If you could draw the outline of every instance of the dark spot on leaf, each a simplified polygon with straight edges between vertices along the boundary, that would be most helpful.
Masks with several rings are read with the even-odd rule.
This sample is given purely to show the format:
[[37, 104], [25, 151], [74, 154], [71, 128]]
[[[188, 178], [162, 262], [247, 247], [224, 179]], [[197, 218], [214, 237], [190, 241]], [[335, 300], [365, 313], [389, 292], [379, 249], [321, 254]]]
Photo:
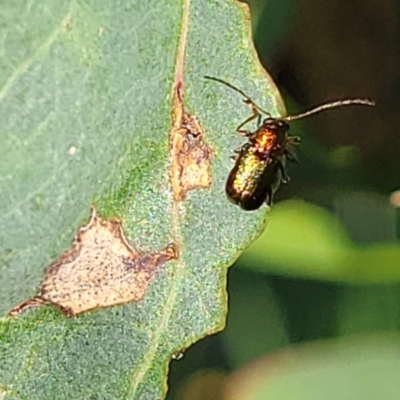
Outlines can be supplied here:
[[178, 85], [175, 92], [173, 119], [173, 126], [170, 137], [170, 147], [171, 165], [170, 170], [171, 184], [174, 194], [175, 200], [180, 201], [185, 199], [188, 191], [203, 188], [209, 188], [212, 182], [211, 169], [211, 164], [212, 152], [211, 148], [204, 143], [204, 132], [198, 120], [195, 116], [185, 112], [183, 104], [183, 97], [182, 88]]
[[154, 277], [162, 264], [177, 257], [176, 249], [172, 244], [159, 252], [142, 254], [131, 247], [124, 235], [120, 221], [116, 219], [104, 220], [97, 216], [94, 207], [89, 223], [79, 229], [71, 248], [67, 251], [55, 262], [48, 267], [39, 295], [22, 303], [11, 310], [8, 316], [14, 316], [28, 308], [49, 304], [56, 305], [66, 315], [73, 316], [86, 311], [141, 300], [144, 296], [150, 282]]

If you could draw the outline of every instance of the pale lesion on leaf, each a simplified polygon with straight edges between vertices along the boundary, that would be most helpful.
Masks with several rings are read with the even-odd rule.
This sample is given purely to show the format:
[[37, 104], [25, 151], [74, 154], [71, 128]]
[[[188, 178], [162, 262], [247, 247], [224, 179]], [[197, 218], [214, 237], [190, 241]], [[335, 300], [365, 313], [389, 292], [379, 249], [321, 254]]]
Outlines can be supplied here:
[[19, 304], [8, 313], [8, 317], [14, 317], [27, 309], [47, 304], [56, 305], [66, 316], [74, 316], [87, 311], [141, 300], [144, 296], [150, 283], [156, 275], [162, 265], [178, 256], [176, 247], [172, 244], [157, 252], [143, 253], [137, 251], [128, 242], [123, 231], [121, 221], [117, 219], [101, 219], [93, 206], [89, 222], [78, 230], [70, 249], [61, 255], [59, 259], [47, 267], [45, 277], [38, 295]]
[[171, 161], [170, 170], [170, 179], [175, 201], [181, 201], [185, 199], [188, 191], [198, 189], [206, 189], [210, 187], [212, 183], [211, 166], [212, 152], [211, 148], [204, 143], [204, 131], [199, 122], [197, 117], [185, 111], [183, 101], [182, 84], [178, 83], [175, 87], [174, 91], [173, 110], [173, 122], [170, 134], [170, 157]]

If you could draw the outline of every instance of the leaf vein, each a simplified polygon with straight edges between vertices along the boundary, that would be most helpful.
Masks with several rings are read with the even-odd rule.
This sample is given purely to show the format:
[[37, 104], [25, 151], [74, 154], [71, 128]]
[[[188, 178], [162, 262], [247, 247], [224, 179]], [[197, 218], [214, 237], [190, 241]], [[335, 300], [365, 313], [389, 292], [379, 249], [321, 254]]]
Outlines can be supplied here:
[[37, 60], [46, 52], [55, 41], [67, 22], [70, 20], [71, 16], [69, 11], [57, 27], [42, 44], [37, 48], [35, 52], [25, 60], [16, 68], [14, 70], [6, 81], [2, 88], [0, 90], [0, 102], [6, 97], [11, 87], [13, 86], [14, 82], [26, 72], [36, 60]]

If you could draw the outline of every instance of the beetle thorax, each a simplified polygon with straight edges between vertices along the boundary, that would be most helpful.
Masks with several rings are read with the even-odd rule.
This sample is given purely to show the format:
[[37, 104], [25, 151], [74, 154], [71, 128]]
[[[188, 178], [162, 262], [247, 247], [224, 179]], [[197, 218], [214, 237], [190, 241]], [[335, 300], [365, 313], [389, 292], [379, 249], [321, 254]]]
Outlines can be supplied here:
[[261, 126], [251, 139], [252, 144], [256, 148], [258, 152], [265, 154], [278, 153], [283, 152], [286, 147], [286, 133], [280, 130], [270, 129], [267, 127]]

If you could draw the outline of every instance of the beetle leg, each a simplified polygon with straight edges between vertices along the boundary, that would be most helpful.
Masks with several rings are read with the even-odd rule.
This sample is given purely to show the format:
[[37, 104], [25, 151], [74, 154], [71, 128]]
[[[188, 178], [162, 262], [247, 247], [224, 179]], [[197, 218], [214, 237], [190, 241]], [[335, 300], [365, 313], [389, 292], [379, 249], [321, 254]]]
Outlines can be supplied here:
[[298, 160], [294, 153], [291, 152], [286, 149], [285, 151], [285, 155], [290, 162], [294, 162], [298, 163]]
[[284, 165], [281, 160], [278, 160], [279, 164], [279, 170], [280, 168], [282, 178], [281, 178], [283, 183], [288, 183], [290, 179], [286, 172], [286, 169]]
[[300, 143], [301, 139], [300, 137], [294, 136], [289, 136], [287, 139], [287, 144], [285, 150], [285, 155], [289, 161], [298, 163], [298, 160], [295, 151], [295, 146], [296, 146]]
[[259, 111], [252, 101], [248, 99], [245, 99], [244, 102], [250, 106], [252, 113], [253, 114], [244, 121], [237, 127], [236, 131], [239, 135], [248, 137], [254, 134], [246, 130], [242, 130], [241, 128], [248, 123], [255, 119], [257, 119], [257, 125], [260, 126], [261, 122], [261, 115]]
[[273, 195], [272, 193], [272, 189], [270, 186], [267, 190], [267, 194], [265, 202], [268, 207], [271, 207], [272, 203], [272, 199]]
[[234, 150], [234, 152], [235, 154], [230, 157], [231, 160], [236, 161], [238, 158], [240, 153], [241, 153], [243, 147], [244, 146], [240, 147]]
[[301, 142], [301, 138], [297, 136], [289, 136], [288, 139], [288, 141], [290, 144], [297, 145]]
[[249, 137], [253, 135], [253, 132], [246, 130], [238, 130], [235, 132], [241, 136], [245, 137]]

